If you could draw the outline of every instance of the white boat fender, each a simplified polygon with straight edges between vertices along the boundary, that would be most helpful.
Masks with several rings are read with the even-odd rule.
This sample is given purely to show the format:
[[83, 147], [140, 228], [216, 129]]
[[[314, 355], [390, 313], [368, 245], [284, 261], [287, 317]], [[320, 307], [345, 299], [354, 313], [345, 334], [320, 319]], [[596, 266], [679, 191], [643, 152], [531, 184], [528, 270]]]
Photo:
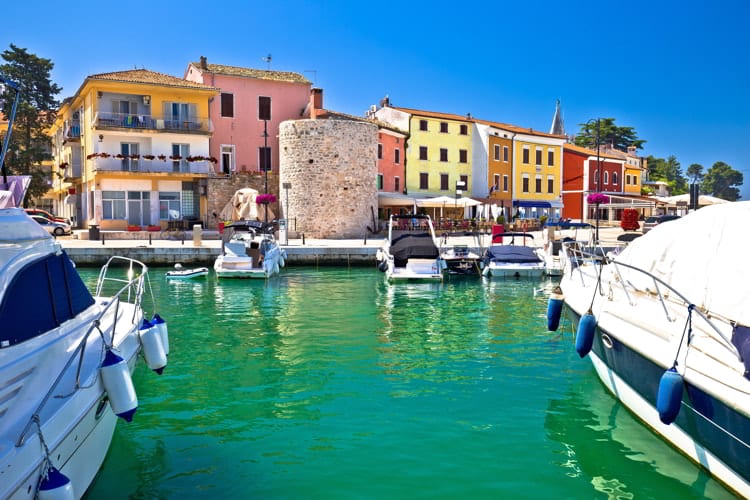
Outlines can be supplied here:
[[273, 267], [273, 274], [278, 274], [280, 270], [279, 268], [279, 264], [280, 263], [276, 262]]
[[377, 267], [379, 271], [384, 272], [387, 270], [388, 266], [388, 262], [386, 260], [382, 260], [378, 263]]
[[564, 296], [561, 288], [558, 285], [551, 293], [548, 301], [547, 316], [547, 322], [548, 330], [552, 331], [556, 331], [558, 328], [564, 300]]
[[101, 367], [100, 372], [102, 378], [102, 382], [107, 392], [111, 408], [114, 413], [128, 422], [132, 421], [132, 418], [137, 409], [138, 403], [130, 372], [126, 361], [110, 349], [108, 349]]
[[40, 500], [74, 500], [76, 497], [70, 479], [54, 467], [50, 466], [47, 470], [46, 474], [41, 478], [37, 498]]
[[280, 253], [280, 257], [279, 262], [280, 267], [285, 267], [285, 262], [287, 258], [287, 253], [285, 249], [282, 249]]
[[683, 377], [679, 374], [674, 366], [663, 374], [660, 380], [657, 397], [657, 402], [656, 406], [660, 419], [664, 424], [669, 425], [675, 420], [680, 411], [684, 384]]
[[169, 342], [168, 329], [167, 322], [157, 313], [155, 313], [151, 321], [152, 324], [156, 326], [159, 331], [161, 337], [162, 343], [165, 353], [165, 355], [169, 356]]
[[575, 348], [581, 358], [585, 357], [589, 353], [592, 348], [596, 325], [596, 320], [590, 310], [580, 318], [576, 335]]
[[144, 318], [141, 326], [139, 330], [139, 336], [145, 360], [149, 368], [158, 374], [162, 374], [164, 368], [167, 364], [166, 352], [162, 343], [160, 331], [156, 326]]

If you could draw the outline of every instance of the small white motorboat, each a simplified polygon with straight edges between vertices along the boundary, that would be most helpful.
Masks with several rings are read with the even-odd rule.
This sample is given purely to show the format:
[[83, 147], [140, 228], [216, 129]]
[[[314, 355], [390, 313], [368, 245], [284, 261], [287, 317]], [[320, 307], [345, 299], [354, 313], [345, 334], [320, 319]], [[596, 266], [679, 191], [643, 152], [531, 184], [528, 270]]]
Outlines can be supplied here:
[[207, 267], [201, 267], [188, 269], [184, 269], [181, 264], [176, 264], [174, 270], [168, 271], [165, 274], [166, 277], [170, 279], [191, 279], [206, 276], [209, 271]]

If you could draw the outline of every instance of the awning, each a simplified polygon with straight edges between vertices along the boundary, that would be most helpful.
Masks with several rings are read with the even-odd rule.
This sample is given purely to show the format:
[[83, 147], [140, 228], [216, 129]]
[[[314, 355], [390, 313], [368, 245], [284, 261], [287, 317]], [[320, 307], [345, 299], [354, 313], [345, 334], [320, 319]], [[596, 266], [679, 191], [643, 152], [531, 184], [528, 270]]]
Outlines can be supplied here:
[[378, 192], [378, 202], [379, 206], [415, 206], [415, 198], [400, 193], [390, 192]]
[[552, 208], [552, 204], [548, 201], [534, 200], [513, 200], [513, 207], [526, 208], [531, 208], [535, 207], [540, 208]]

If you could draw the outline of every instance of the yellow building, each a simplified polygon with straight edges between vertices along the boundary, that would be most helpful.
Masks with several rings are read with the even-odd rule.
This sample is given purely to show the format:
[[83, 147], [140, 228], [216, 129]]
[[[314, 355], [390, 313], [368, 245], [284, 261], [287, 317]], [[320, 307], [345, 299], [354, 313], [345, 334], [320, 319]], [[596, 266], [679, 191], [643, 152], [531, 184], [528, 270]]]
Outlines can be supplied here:
[[406, 180], [405, 185], [406, 191], [410, 196], [421, 197], [446, 195], [451, 196], [458, 194], [470, 196], [472, 192], [472, 149], [473, 119], [459, 115], [440, 113], [385, 105], [374, 114], [376, 118], [392, 125], [409, 134], [405, 157]]
[[543, 215], [555, 218], [560, 216], [562, 208], [561, 188], [562, 184], [563, 154], [562, 153], [566, 137], [517, 127], [504, 125], [513, 133], [513, 216], [525, 218], [538, 218]]
[[74, 96], [65, 100], [50, 131], [53, 143], [53, 191], [58, 195], [55, 210], [59, 215], [71, 217], [76, 227], [98, 226], [102, 229], [124, 230], [129, 227], [165, 226], [169, 220], [178, 220], [188, 224], [206, 220], [206, 180], [216, 159], [209, 158], [209, 139], [212, 129], [208, 117], [208, 99], [219, 94], [217, 88], [142, 69], [87, 76]]

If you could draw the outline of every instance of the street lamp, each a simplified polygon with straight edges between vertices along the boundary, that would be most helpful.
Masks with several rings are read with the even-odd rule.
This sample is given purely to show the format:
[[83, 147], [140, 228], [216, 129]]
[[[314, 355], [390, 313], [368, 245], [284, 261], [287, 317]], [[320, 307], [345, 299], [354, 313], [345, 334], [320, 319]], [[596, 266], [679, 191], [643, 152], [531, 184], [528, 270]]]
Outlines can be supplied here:
[[[267, 122], [268, 120], [264, 118], [264, 155], [264, 166], [265, 182], [264, 193], [268, 194], [268, 170], [270, 166], [270, 156], [267, 144], [268, 140]], [[268, 224], [268, 203], [264, 204], [265, 218], [265, 224]]]

